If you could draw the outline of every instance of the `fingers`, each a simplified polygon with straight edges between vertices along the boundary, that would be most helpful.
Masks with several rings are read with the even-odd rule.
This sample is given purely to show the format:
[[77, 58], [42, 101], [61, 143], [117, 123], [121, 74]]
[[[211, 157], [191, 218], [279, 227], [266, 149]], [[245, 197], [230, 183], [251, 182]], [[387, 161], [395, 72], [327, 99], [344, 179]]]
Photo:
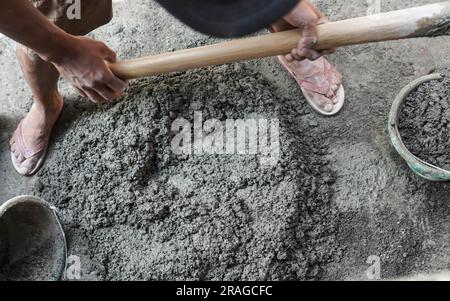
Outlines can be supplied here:
[[107, 100], [112, 100], [122, 95], [128, 86], [128, 82], [117, 77], [108, 69], [104, 76], [103, 80], [95, 86], [95, 90]]
[[314, 49], [318, 39], [318, 32], [317, 25], [329, 22], [328, 18], [315, 6], [309, 1], [303, 0], [287, 15], [283, 18], [284, 22], [279, 21], [272, 25], [271, 31], [286, 30], [290, 24], [290, 26], [298, 27], [302, 29], [302, 37], [298, 44], [297, 48], [293, 50], [286, 57], [287, 60], [305, 60], [303, 59], [316, 60], [324, 54], [334, 53], [334, 50], [318, 51]]
[[117, 56], [116, 52], [109, 48], [108, 46], [104, 45], [103, 55], [105, 60], [111, 63], [113, 63], [117, 61]]
[[299, 51], [298, 49], [293, 49], [290, 54], [286, 55], [286, 59], [290, 62], [294, 61], [295, 60], [300, 61], [306, 59], [312, 60], [313, 61], [321, 57], [322, 55], [321, 53], [315, 50], [306, 48], [304, 48]]
[[336, 48], [332, 48], [330, 49], [323, 50], [319, 51], [323, 54], [321, 55], [326, 55], [335, 53], [336, 52]]
[[327, 23], [329, 23], [329, 21], [328, 17], [324, 16], [323, 16], [321, 17], [320, 17], [317, 24], [319, 25]]
[[93, 87], [85, 87], [81, 90], [82, 89], [77, 89], [81, 95], [89, 98], [92, 102], [97, 103], [103, 103], [111, 101], [116, 98], [122, 95], [127, 87], [127, 82], [121, 80], [113, 76], [112, 79], [94, 83]]
[[[113, 74], [111, 70], [105, 65], [106, 70], [103, 79], [103, 83], [105, 86], [100, 85], [97, 90], [98, 93], [107, 99], [112, 99], [122, 95], [126, 88], [127, 88], [128, 82], [119, 78]], [[117, 61], [117, 53], [105, 45], [104, 54], [104, 59], [109, 62], [113, 63]]]
[[79, 94], [90, 99], [93, 103], [102, 103], [110, 101], [122, 95], [127, 87], [127, 81], [121, 79], [114, 75], [108, 66], [107, 62], [113, 63], [117, 61], [117, 55], [113, 50], [103, 43], [85, 37], [81, 37], [76, 39], [79, 46], [76, 52], [63, 64], [56, 66], [61, 75], [69, 81]]
[[283, 19], [280, 19], [280, 20], [276, 22], [269, 27], [269, 31], [273, 33], [274, 32], [281, 32], [297, 28]]
[[[316, 40], [317, 30], [314, 25], [304, 26], [304, 37], [299, 43], [299, 47], [291, 51], [286, 57], [288, 61], [299, 60], [303, 60], [306, 58], [313, 60], [315, 60], [321, 56], [321, 53], [311, 48], [316, 44], [317, 38]], [[278, 32], [288, 30], [295, 28], [291, 24], [284, 20], [279, 20], [271, 26], [270, 30], [273, 32]]]
[[113, 98], [117, 97], [123, 94], [123, 93], [126, 89], [128, 85], [128, 82], [119, 78], [116, 76], [108, 69], [105, 80], [105, 83], [113, 93]]
[[128, 82], [119, 78], [113, 74], [106, 64], [104, 64], [102, 72], [98, 75], [97, 80], [93, 81], [92, 85], [78, 89], [81, 94], [87, 97], [95, 103], [103, 103], [111, 101], [118, 97], [122, 95], [128, 86]]
[[115, 92], [106, 85], [104, 84], [96, 84], [94, 87], [94, 91], [104, 99], [103, 103], [104, 102], [105, 102], [113, 100], [116, 96], [116, 92]]
[[74, 88], [80, 96], [88, 98], [86, 97], [88, 97], [84, 91], [83, 93], [83, 90], [74, 86]]
[[299, 42], [297, 48], [292, 50], [289, 57], [287, 57], [288, 61], [291, 58], [295, 60], [304, 60], [302, 59], [316, 60], [323, 55], [318, 51], [313, 49], [317, 41], [317, 29], [316, 25], [311, 23], [304, 26], [303, 31], [303, 36]]
[[336, 49], [334, 48], [323, 50], [315, 50], [314, 48], [317, 42], [316, 36], [311, 37], [312, 31], [307, 33], [305, 37], [301, 39], [298, 45], [298, 48], [292, 50], [290, 54], [290, 58], [294, 60], [299, 60], [308, 59], [313, 61], [319, 58], [324, 55], [336, 53]]
[[104, 98], [92, 88], [85, 87], [83, 90], [83, 91], [92, 102], [98, 104], [107, 102], [108, 101]]
[[[314, 5], [311, 4], [311, 7], [315, 14], [321, 19], [325, 20], [324, 24], [325, 23], [328, 22], [328, 18], [323, 14], [321, 10]], [[324, 23], [320, 23], [318, 24], [322, 24]]]
[[81, 86], [75, 86], [75, 88], [80, 95], [89, 98], [92, 102], [97, 103], [103, 103], [111, 101], [116, 98], [122, 95], [128, 86], [128, 82], [117, 77], [111, 72], [105, 64], [102, 71], [97, 75], [97, 79], [91, 82], [87, 82]]

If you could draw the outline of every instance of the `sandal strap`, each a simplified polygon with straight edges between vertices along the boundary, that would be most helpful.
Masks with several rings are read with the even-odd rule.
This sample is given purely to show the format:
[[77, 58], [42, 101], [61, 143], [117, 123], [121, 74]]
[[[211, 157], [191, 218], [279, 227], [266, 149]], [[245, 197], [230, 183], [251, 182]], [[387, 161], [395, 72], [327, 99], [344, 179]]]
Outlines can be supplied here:
[[35, 150], [32, 150], [25, 145], [22, 131], [22, 127], [23, 121], [21, 121], [18, 126], [14, 134], [14, 141], [16, 144], [20, 153], [24, 156], [25, 159], [29, 159], [39, 154], [44, 151], [46, 143], [44, 140], [40, 142]]

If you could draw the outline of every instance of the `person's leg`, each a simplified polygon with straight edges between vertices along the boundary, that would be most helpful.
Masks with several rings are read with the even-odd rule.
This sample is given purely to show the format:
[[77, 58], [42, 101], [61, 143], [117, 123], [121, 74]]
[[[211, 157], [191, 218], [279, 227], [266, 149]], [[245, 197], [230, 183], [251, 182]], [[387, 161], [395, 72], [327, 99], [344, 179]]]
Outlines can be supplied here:
[[[28, 176], [37, 171], [44, 159], [51, 131], [62, 110], [63, 100], [57, 89], [59, 74], [54, 66], [44, 61], [27, 49], [19, 46], [17, 50], [17, 55], [26, 80], [30, 87], [34, 98], [34, 104], [30, 111], [19, 125], [10, 142], [13, 163], [16, 169], [20, 174]], [[67, 13], [73, 6], [72, 1], [58, 0], [30, 0], [43, 14], [47, 16], [59, 27], [71, 35], [82, 36], [107, 23], [112, 19], [112, 0], [81, 0], [81, 19], [67, 19]]]
[[[30, 111], [22, 121], [11, 141], [11, 150], [14, 157], [16, 166], [21, 174], [28, 175], [33, 171], [46, 150], [51, 131], [60, 114], [63, 104], [62, 98], [58, 91], [57, 84], [59, 78], [59, 74], [52, 64], [45, 62], [36, 55], [31, 53], [26, 49], [19, 45], [16, 52], [25, 78], [32, 91], [34, 103]], [[21, 135], [16, 135], [19, 130]]]
[[[305, 95], [313, 104], [314, 109], [325, 115], [331, 115], [336, 113], [341, 109], [343, 104], [342, 87], [342, 77], [338, 70], [333, 66], [329, 62], [326, 58], [322, 57], [314, 61], [311, 61], [307, 59], [300, 61], [295, 61], [290, 62], [283, 56], [279, 56], [279, 59], [282, 64], [296, 79], [304, 92]], [[278, 22], [269, 28], [271, 32], [278, 32], [293, 29], [293, 27], [285, 22]]]

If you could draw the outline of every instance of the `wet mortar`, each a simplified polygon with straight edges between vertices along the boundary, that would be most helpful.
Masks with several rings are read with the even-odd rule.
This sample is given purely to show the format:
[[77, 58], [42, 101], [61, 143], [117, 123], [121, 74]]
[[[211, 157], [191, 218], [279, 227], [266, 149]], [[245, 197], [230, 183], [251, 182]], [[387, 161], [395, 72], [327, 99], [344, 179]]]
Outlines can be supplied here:
[[450, 74], [446, 72], [443, 79], [430, 81], [421, 85], [407, 97], [405, 104], [400, 114], [399, 123], [399, 130], [403, 141], [406, 147], [416, 156], [425, 161], [443, 169], [450, 170]]
[[[328, 151], [320, 136], [308, 133], [309, 124], [302, 120], [304, 99], [278, 98], [274, 87], [261, 74], [236, 64], [191, 72], [135, 81], [124, 98], [109, 106], [95, 107], [78, 101], [66, 106], [47, 164], [39, 174], [35, 189], [38, 195], [53, 202], [57, 206], [68, 237], [69, 253], [83, 257], [83, 274], [88, 277], [111, 280], [280, 280], [321, 279], [324, 267], [330, 262], [338, 262], [342, 252], [335, 238], [336, 211], [331, 201], [332, 193], [329, 185], [335, 181], [326, 159]], [[172, 121], [181, 117], [192, 122], [195, 111], [202, 111], [204, 120], [248, 119], [255, 116], [280, 119], [281, 158], [275, 166], [261, 165], [257, 155], [175, 155], [169, 146], [175, 133], [171, 132]]]
[[3, 263], [0, 267], [0, 281], [47, 281], [53, 279], [53, 267], [55, 242], [48, 240], [33, 251], [30, 255], [11, 264], [7, 264]]

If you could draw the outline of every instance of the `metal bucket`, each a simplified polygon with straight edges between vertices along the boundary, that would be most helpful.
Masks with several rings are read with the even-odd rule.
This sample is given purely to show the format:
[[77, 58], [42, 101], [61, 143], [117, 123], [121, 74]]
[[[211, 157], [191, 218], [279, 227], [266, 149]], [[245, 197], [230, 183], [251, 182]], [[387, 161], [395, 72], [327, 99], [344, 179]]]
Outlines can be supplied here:
[[63, 230], [53, 207], [45, 201], [39, 198], [31, 196], [19, 196], [8, 201], [0, 206], [0, 280], [8, 280], [17, 281], [22, 280], [55, 281], [61, 279], [65, 270], [67, 250], [65, 236]]
[[432, 181], [450, 181], [450, 171], [440, 168], [422, 160], [414, 155], [407, 149], [402, 140], [398, 127], [400, 114], [407, 97], [410, 93], [417, 89], [417, 87], [424, 83], [434, 80], [442, 79], [444, 77], [440, 74], [436, 73], [434, 74], [428, 75], [415, 80], [402, 89], [394, 101], [390, 112], [388, 128], [389, 133], [392, 144], [396, 150], [414, 172], [425, 179]]

